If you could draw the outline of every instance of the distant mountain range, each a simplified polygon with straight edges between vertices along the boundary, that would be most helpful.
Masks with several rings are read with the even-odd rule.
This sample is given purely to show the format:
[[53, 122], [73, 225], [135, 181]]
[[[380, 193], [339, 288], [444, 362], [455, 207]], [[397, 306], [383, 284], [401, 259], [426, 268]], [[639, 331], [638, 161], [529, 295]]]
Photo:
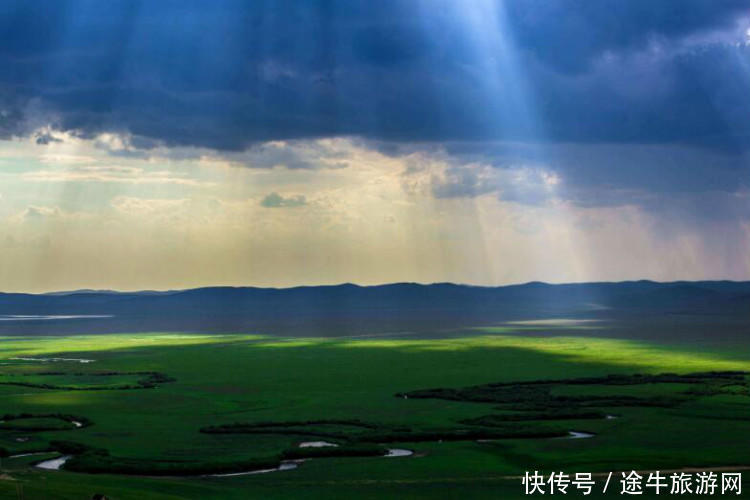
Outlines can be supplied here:
[[428, 284], [402, 283], [374, 286], [347, 284], [328, 286], [306, 286], [290, 288], [214, 287], [174, 291], [119, 292], [107, 290], [83, 290], [42, 294], [0, 293], [0, 334], [77, 333], [102, 333], [118, 331], [192, 331], [332, 334], [395, 330], [449, 328], [489, 325], [515, 320], [564, 317], [611, 318], [620, 316], [681, 314], [750, 317], [750, 282], [714, 281], [658, 283], [649, 280], [611, 283], [549, 284], [538, 282], [498, 287], [481, 287], [446, 283]]

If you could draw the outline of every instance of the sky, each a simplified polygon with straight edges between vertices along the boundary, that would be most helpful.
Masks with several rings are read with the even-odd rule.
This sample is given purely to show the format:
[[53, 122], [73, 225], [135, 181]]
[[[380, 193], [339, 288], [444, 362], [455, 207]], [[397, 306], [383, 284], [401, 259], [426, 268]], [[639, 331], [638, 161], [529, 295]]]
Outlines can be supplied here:
[[552, 282], [651, 280], [750, 279], [750, 5], [744, 0], [513, 0], [129, 1], [6, 0], [0, 10], [0, 290], [35, 292], [78, 289], [177, 289], [212, 285], [287, 286], [341, 283], [444, 282], [497, 285], [538, 280]]

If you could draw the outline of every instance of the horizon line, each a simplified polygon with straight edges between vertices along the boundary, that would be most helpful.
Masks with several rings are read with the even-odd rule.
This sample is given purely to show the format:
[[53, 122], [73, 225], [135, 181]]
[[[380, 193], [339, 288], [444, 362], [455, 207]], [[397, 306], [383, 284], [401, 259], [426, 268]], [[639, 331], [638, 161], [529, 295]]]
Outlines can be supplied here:
[[164, 289], [100, 289], [84, 288], [64, 290], [53, 290], [42, 292], [30, 292], [0, 291], [0, 295], [33, 295], [37, 296], [52, 295], [97, 294], [109, 293], [114, 294], [143, 294], [147, 293], [160, 294], [178, 293], [197, 290], [214, 289], [245, 289], [268, 290], [290, 290], [304, 288], [332, 288], [350, 286], [361, 288], [373, 288], [400, 285], [433, 286], [446, 285], [462, 287], [494, 289], [534, 285], [558, 286], [575, 285], [614, 284], [639, 283], [644, 282], [666, 285], [670, 284], [729, 283], [735, 283], [739, 284], [750, 283], [750, 280], [718, 279], [660, 281], [646, 278], [641, 279], [619, 280], [556, 282], [550, 282], [535, 280], [498, 285], [482, 285], [447, 281], [431, 282], [402, 281], [373, 284], [362, 284], [351, 282], [343, 282], [327, 284], [282, 286], [230, 285], [207, 285], [184, 288]]

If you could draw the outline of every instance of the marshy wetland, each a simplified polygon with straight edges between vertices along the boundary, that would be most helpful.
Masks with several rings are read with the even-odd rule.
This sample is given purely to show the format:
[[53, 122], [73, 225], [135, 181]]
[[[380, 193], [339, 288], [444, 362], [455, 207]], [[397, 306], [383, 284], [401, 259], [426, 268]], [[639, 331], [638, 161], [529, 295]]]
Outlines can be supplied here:
[[[246, 498], [248, 493], [267, 498], [341, 498], [355, 493], [363, 499], [399, 495], [411, 498], [448, 498], [461, 492], [473, 498], [523, 496], [517, 477], [528, 469], [596, 472], [750, 465], [747, 437], [750, 433], [750, 350], [731, 339], [702, 346], [580, 336], [572, 329], [551, 336], [537, 335], [524, 324], [524, 330], [420, 337], [347, 339], [279, 338], [251, 335], [152, 334], [83, 336], [3, 339], [0, 391], [3, 403], [0, 431], [3, 475], [0, 497], [13, 499], [21, 486], [29, 499], [53, 490], [57, 498], [80, 498], [101, 491], [114, 498], [165, 498], [205, 497]], [[32, 360], [44, 358], [68, 359], [52, 363]]]

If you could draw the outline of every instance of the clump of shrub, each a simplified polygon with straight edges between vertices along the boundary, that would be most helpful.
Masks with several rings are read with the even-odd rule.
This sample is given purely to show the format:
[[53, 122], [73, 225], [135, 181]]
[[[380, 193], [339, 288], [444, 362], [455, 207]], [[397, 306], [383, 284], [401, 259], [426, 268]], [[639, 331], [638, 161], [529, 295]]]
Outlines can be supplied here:
[[287, 421], [263, 421], [247, 423], [236, 423], [205, 427], [202, 429], [207, 429], [205, 432], [212, 432], [208, 429], [239, 428], [244, 428], [248, 429], [261, 428], [294, 427], [301, 427], [321, 425], [333, 425], [358, 427], [370, 429], [374, 429], [380, 427], [376, 424], [365, 422], [358, 419], [319, 419], [315, 420]]
[[58, 376], [62, 375], [79, 376], [98, 376], [102, 377], [132, 375], [145, 376], [145, 378], [138, 380], [133, 384], [124, 384], [113, 386], [98, 386], [82, 387], [44, 383], [16, 381], [0, 381], [0, 385], [7, 385], [56, 390], [81, 391], [116, 390], [150, 389], [158, 387], [159, 384], [167, 383], [176, 381], [177, 380], [163, 373], [147, 371], [145, 372], [104, 372], [86, 373], [82, 372], [72, 373], [49, 371], [51, 372], [29, 373], [23, 375], [28, 376]]
[[202, 475], [232, 473], [277, 468], [280, 464], [280, 458], [276, 456], [228, 462], [163, 461], [121, 458], [110, 456], [106, 453], [88, 451], [75, 456], [65, 463], [64, 469], [77, 472], [94, 473], [108, 473], [138, 475]]
[[53, 440], [49, 443], [51, 451], [57, 451], [65, 455], [77, 455], [85, 453], [107, 454], [108, 452], [103, 449], [94, 448], [84, 444], [75, 442], [62, 440]]
[[283, 459], [287, 460], [311, 458], [355, 457], [376, 456], [380, 456], [384, 455], [388, 452], [387, 448], [382, 446], [369, 444], [355, 444], [336, 447], [304, 448], [294, 448], [286, 450], [281, 455]]
[[372, 433], [358, 437], [359, 441], [381, 443], [440, 441], [460, 441], [486, 439], [506, 439], [563, 437], [568, 435], [568, 430], [540, 427], [521, 427], [515, 426], [504, 429], [461, 429], [455, 430], [451, 429], [404, 432], [394, 432]]
[[366, 443], [357, 443], [337, 447], [315, 448], [299, 448], [289, 449], [277, 455], [233, 461], [211, 461], [149, 460], [112, 457], [106, 449], [95, 448], [79, 443], [67, 441], [51, 441], [50, 449], [66, 455], [74, 455], [63, 466], [64, 470], [89, 473], [108, 473], [138, 475], [174, 475], [178, 476], [195, 475], [226, 474], [278, 468], [283, 460], [292, 460], [314, 458], [381, 456], [386, 454], [388, 450], [383, 446]]
[[[198, 431], [208, 434], [275, 434], [317, 437], [344, 440], [349, 440], [361, 434], [363, 430], [380, 430], [382, 426], [357, 419], [314, 419], [316, 420], [282, 421], [238, 422], [213, 426], [202, 427]], [[356, 431], [349, 429], [327, 429], [315, 428], [321, 426], [355, 427]]]
[[598, 419], [602, 419], [606, 418], [606, 414], [598, 411], [549, 411], [551, 412], [537, 413], [499, 414], [487, 415], [469, 419], [461, 420], [460, 423], [471, 425], [492, 426], [505, 425], [509, 422], [532, 421], [571, 420]]
[[[9, 430], [21, 430], [31, 432], [48, 431], [71, 430], [86, 427], [93, 425], [92, 421], [85, 417], [70, 414], [56, 413], [46, 413], [40, 414], [24, 413], [18, 414], [5, 414], [0, 419], [7, 423], [2, 425], [2, 429]], [[55, 419], [72, 424], [77, 421], [80, 426], [68, 426], [44, 424], [34, 425], [15, 425], [10, 422], [18, 420], [26, 420], [28, 419]]]
[[[459, 388], [435, 388], [395, 394], [397, 397], [493, 403], [500, 405], [497, 409], [536, 412], [530, 415], [508, 416], [504, 420], [554, 420], [567, 418], [565, 412], [571, 412], [570, 418], [601, 418], [594, 412], [585, 409], [592, 407], [674, 407], [692, 397], [718, 394], [725, 391], [723, 387], [738, 387], [740, 391], [750, 390], [750, 384], [747, 379], [748, 372], [738, 371], [712, 371], [686, 374], [663, 373], [659, 374], [613, 374], [601, 377], [587, 377], [552, 380], [546, 379], [518, 382], [502, 382]], [[553, 395], [552, 388], [565, 385], [616, 385], [671, 384], [690, 384], [691, 388], [677, 395], [643, 397], [620, 395], [613, 396], [593, 395]]]
[[234, 423], [200, 428], [198, 432], [209, 434], [270, 434], [293, 435], [314, 437], [338, 439], [348, 439], [348, 434], [339, 432], [327, 431], [326, 432], [313, 430], [307, 430], [303, 428], [273, 427], [258, 427], [252, 424]]

